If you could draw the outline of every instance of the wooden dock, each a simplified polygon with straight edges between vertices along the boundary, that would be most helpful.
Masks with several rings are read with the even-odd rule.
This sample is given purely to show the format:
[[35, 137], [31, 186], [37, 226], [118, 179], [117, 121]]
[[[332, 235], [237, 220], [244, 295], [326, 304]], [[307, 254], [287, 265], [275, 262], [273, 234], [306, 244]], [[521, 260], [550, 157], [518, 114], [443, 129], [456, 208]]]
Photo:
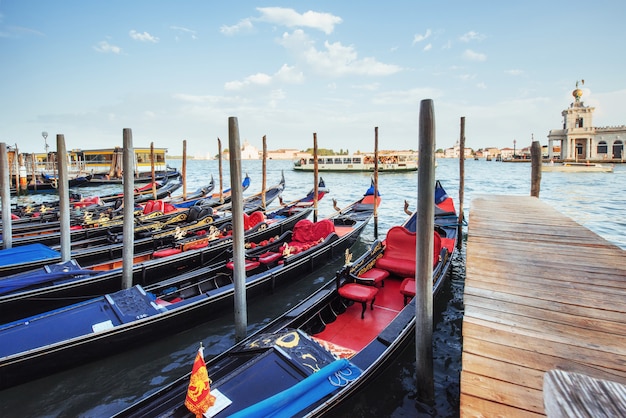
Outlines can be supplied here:
[[467, 246], [460, 408], [460, 417], [545, 417], [543, 385], [545, 372], [555, 369], [584, 374], [591, 377], [626, 384], [626, 252], [573, 221], [539, 199], [521, 196], [479, 196], [471, 201]]

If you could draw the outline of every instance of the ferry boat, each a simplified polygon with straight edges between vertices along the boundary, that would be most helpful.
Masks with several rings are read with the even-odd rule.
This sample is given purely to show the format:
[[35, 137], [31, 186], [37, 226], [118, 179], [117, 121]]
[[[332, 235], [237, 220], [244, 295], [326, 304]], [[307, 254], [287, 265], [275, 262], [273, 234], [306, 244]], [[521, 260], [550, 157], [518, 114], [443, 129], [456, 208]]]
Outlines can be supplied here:
[[[374, 153], [362, 153], [364, 154], [318, 156], [318, 171], [331, 172], [373, 172], [375, 168], [375, 158]], [[378, 172], [399, 172], [418, 171], [417, 153], [413, 152], [382, 152], [378, 154]], [[314, 171], [315, 163], [313, 156], [308, 158], [302, 158], [294, 162], [294, 170], [299, 171]]]
[[[123, 147], [108, 148], [88, 150], [74, 149], [67, 152], [67, 164], [70, 177], [90, 175], [92, 184], [100, 180], [121, 180], [122, 176]], [[152, 168], [150, 147], [145, 148], [135, 147], [134, 152], [135, 178], [148, 178], [151, 173]], [[55, 153], [47, 154], [35, 154], [36, 172], [42, 175], [56, 176], [56, 157]], [[173, 169], [167, 167], [166, 158], [167, 148], [154, 148], [154, 163], [155, 171], [158, 175], [169, 174]]]

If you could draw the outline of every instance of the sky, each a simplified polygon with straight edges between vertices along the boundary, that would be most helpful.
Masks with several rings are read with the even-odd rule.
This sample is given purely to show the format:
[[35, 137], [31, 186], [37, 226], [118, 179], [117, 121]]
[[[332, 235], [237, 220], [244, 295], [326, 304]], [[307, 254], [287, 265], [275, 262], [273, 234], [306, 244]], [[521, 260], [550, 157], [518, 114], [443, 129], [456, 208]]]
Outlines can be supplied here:
[[594, 126], [626, 125], [623, 104], [626, 100], [626, 56], [621, 49], [626, 37], [623, 24], [626, 2], [599, 0], [594, 2], [529, 0], [524, 2], [464, 1], [275, 1], [271, 2], [190, 0], [170, 1], [0, 0], [0, 141], [26, 152], [44, 152], [44, 130], [51, 149], [56, 149], [56, 135], [63, 133], [68, 150], [122, 146], [123, 128], [132, 129], [134, 147], [167, 147], [170, 155], [181, 155], [183, 139], [187, 141], [187, 155], [201, 157], [218, 153], [217, 137], [227, 149], [229, 142], [228, 117], [237, 117], [240, 139], [260, 148], [265, 135], [269, 151], [283, 148], [303, 150], [312, 147], [314, 132], [320, 148], [355, 151], [373, 151], [376, 126], [380, 150], [419, 149], [419, 112], [424, 100], [433, 100], [437, 148], [451, 148], [460, 138], [460, 119], [465, 118], [465, 146], [471, 148], [528, 146], [536, 139], [546, 146], [549, 130], [562, 127], [561, 112], [573, 102], [572, 92], [579, 80], [585, 105], [595, 107]]

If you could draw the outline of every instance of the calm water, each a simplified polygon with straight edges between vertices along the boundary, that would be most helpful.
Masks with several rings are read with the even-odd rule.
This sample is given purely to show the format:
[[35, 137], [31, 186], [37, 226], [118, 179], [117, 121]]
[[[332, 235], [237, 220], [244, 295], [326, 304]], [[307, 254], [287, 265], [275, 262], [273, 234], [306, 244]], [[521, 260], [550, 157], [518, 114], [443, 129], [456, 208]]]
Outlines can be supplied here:
[[[218, 317], [208, 318], [205, 324], [176, 335], [164, 335], [122, 354], [114, 355], [86, 365], [0, 392], [0, 416], [65, 417], [85, 416], [94, 417], [109, 416], [163, 385], [188, 372], [200, 341], [204, 344], [207, 358], [224, 350], [234, 342], [233, 317], [231, 312]], [[415, 402], [415, 347], [407, 348], [396, 364], [369, 389], [344, 409], [342, 416], [410, 417], [421, 416], [453, 417], [458, 415], [459, 380], [462, 326], [465, 246], [454, 262], [452, 275], [436, 304], [434, 346], [436, 403], [432, 408]], [[615, 190], [623, 190], [626, 182], [626, 167], [618, 166], [614, 173], [543, 173], [540, 198], [561, 212], [622, 248], [626, 249], [626, 220], [622, 217], [626, 195]], [[471, 224], [471, 197], [483, 194], [530, 195], [530, 163], [506, 163], [466, 160], [465, 165], [465, 214]], [[338, 261], [263, 300], [253, 300], [248, 308], [250, 332], [254, 331], [299, 301], [331, 277], [343, 262]], [[379, 214], [379, 233], [382, 238], [389, 227], [402, 222], [406, 216], [403, 211], [404, 199], [408, 200], [413, 211], [416, 206], [417, 173], [404, 174], [380, 174], [379, 186], [383, 199]], [[359, 198], [369, 185], [369, 174], [323, 174], [331, 193], [319, 203], [319, 216], [333, 213], [332, 198], [342, 207]], [[286, 202], [300, 197], [312, 187], [312, 174], [293, 172], [289, 161], [269, 161], [267, 185], [279, 182], [280, 174], [284, 170], [287, 185], [283, 197]], [[204, 184], [212, 174], [218, 180], [217, 161], [190, 161], [188, 165], [188, 191]], [[438, 160], [437, 177], [458, 204], [459, 168], [456, 160]], [[251, 175], [252, 183], [246, 195], [261, 190], [261, 161], [242, 161], [243, 170]], [[374, 241], [374, 229], [372, 221], [352, 250], [357, 257]], [[180, 166], [180, 161], [173, 161], [171, 165]], [[229, 187], [227, 177], [223, 187]]]

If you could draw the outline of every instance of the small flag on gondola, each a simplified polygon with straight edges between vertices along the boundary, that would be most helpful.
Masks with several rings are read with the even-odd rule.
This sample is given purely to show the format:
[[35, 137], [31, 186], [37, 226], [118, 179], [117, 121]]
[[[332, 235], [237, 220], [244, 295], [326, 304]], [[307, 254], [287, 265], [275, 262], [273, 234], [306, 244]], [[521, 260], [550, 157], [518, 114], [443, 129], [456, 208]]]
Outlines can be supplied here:
[[210, 394], [210, 381], [203, 356], [203, 346], [201, 344], [194, 361], [191, 375], [185, 402], [186, 407], [199, 418], [215, 403], [215, 397]]

